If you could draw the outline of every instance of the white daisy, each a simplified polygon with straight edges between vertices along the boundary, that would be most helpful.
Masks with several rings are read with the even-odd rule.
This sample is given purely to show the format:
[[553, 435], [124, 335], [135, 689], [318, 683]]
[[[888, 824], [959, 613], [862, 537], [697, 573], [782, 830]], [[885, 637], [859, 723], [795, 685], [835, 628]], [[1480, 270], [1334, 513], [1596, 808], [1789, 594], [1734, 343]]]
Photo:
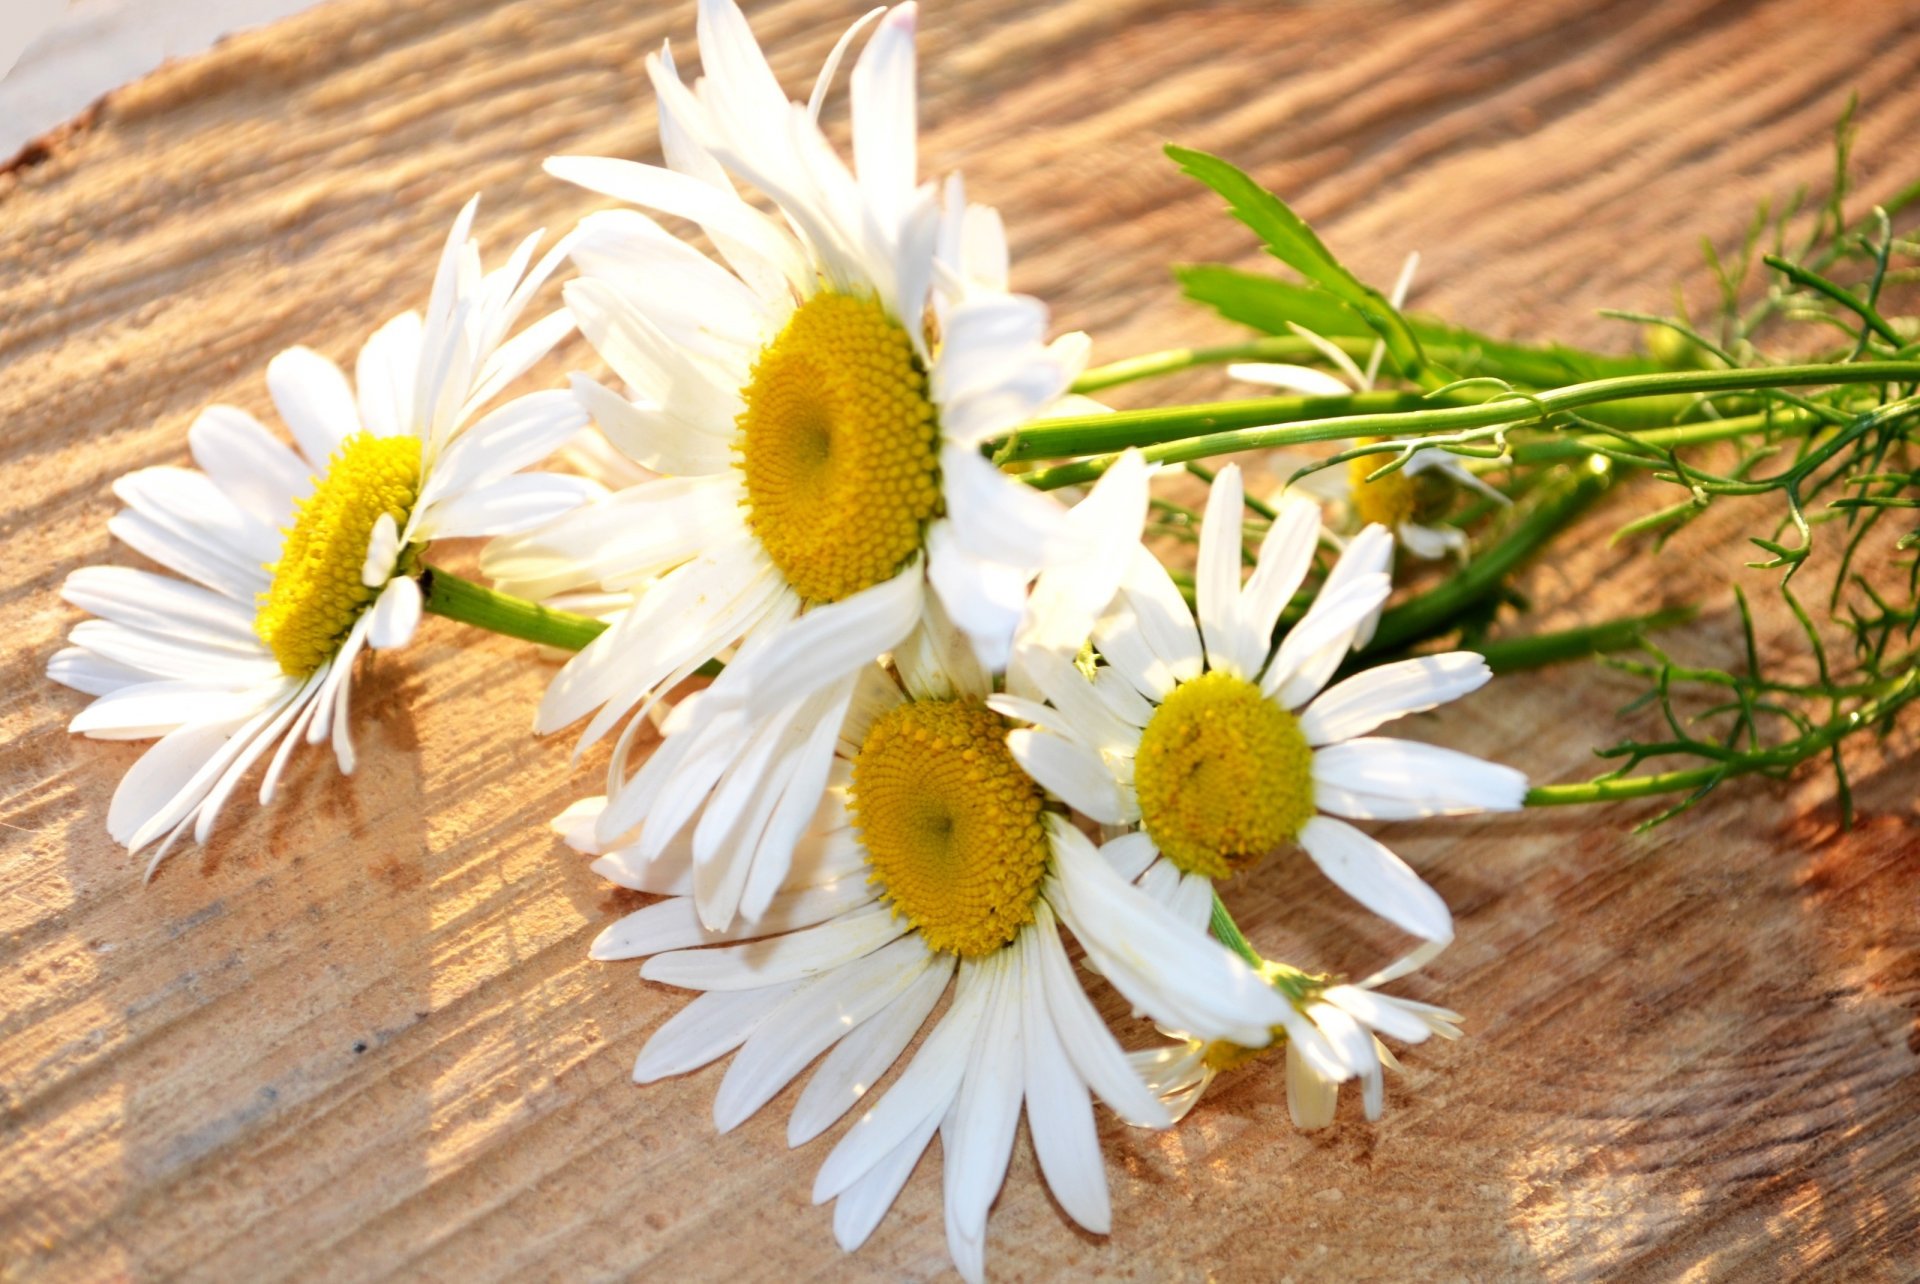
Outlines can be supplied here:
[[[847, 1250], [859, 1247], [886, 1212], [936, 1129], [942, 1131], [947, 1233], [954, 1263], [969, 1281], [982, 1278], [986, 1216], [1004, 1177], [1023, 1101], [1041, 1172], [1065, 1211], [1090, 1231], [1107, 1232], [1111, 1213], [1089, 1093], [1135, 1123], [1167, 1127], [1167, 1115], [1137, 1077], [1080, 987], [1059, 935], [1064, 924], [1125, 998], [1160, 1021], [1258, 1043], [1287, 1015], [1286, 1001], [1245, 963], [1124, 880], [1089, 840], [1058, 814], [1006, 750], [1007, 723], [985, 703], [990, 687], [964, 640], [923, 625], [895, 657], [897, 677], [870, 667], [843, 726], [834, 778], [783, 881], [758, 922], [706, 929], [694, 907], [695, 857], [684, 839], [652, 856], [629, 844], [605, 850], [593, 868], [623, 886], [672, 896], [609, 926], [592, 947], [596, 959], [648, 958], [643, 977], [705, 992], [651, 1036], [634, 1069], [641, 1083], [689, 1071], [738, 1049], [716, 1094], [715, 1123], [724, 1132], [749, 1117], [824, 1053], [789, 1120], [789, 1144], [808, 1142], [849, 1110], [903, 1053], [952, 982], [951, 1001], [897, 1081], [865, 1111], [825, 1160], [813, 1190], [816, 1203], [836, 1198], [835, 1235]], [[598, 852], [596, 799], [563, 815], [558, 826], [576, 846]], [[676, 706], [668, 730], [705, 718], [703, 692]]]
[[1453, 926], [1445, 903], [1398, 856], [1341, 818], [1400, 819], [1518, 808], [1527, 787], [1522, 773], [1440, 747], [1365, 734], [1384, 722], [1445, 703], [1480, 687], [1490, 676], [1482, 656], [1466, 652], [1417, 657], [1368, 669], [1321, 691], [1350, 649], [1356, 631], [1387, 597], [1391, 538], [1382, 526], [1368, 526], [1348, 545], [1303, 617], [1274, 650], [1272, 636], [1281, 612], [1307, 576], [1319, 530], [1318, 509], [1303, 498], [1283, 499], [1249, 580], [1241, 585], [1242, 487], [1237, 466], [1220, 472], [1210, 494], [1199, 545], [1196, 622], [1161, 564], [1136, 544], [1119, 593], [1090, 632], [1103, 664], [1091, 669], [1075, 662], [1085, 634], [1036, 628], [1024, 632], [997, 709], [1032, 726], [1010, 736], [1015, 757], [1047, 788], [1091, 819], [1107, 825], [1140, 825], [1132, 873], [1192, 922], [1206, 922], [1214, 883], [1287, 844], [1298, 844], [1343, 891], [1405, 930], [1429, 940], [1449, 940]]
[[[566, 297], [582, 331], [634, 397], [576, 376], [575, 392], [616, 445], [660, 477], [488, 553], [486, 571], [509, 590], [539, 597], [581, 588], [634, 593], [634, 605], [556, 677], [535, 724], [547, 732], [586, 718], [583, 748], [732, 645], [740, 647], [705, 702], [712, 726], [641, 782], [626, 782], [627, 743], [614, 752], [603, 841], [647, 818], [649, 842], [664, 845], [712, 793], [693, 843], [710, 876], [695, 889], [704, 921], [716, 927], [764, 908], [830, 767], [833, 736], [861, 670], [908, 637], [933, 601], [968, 636], [982, 664], [1001, 665], [1035, 569], [1081, 554], [1060, 505], [1006, 477], [979, 453], [982, 441], [1018, 428], [1060, 399], [1085, 361], [1084, 335], [1046, 343], [1047, 311], [1038, 301], [1006, 292], [1006, 244], [996, 215], [915, 179], [914, 6], [902, 5], [881, 18], [852, 75], [854, 170], [827, 145], [815, 117], [849, 35], [833, 53], [807, 106], [787, 99], [732, 2], [702, 0], [698, 34], [707, 77], [689, 92], [665, 54], [648, 61], [658, 99], [666, 168], [600, 158], [550, 160], [552, 174], [701, 227], [721, 256], [712, 260], [634, 209], [593, 214], [580, 227]], [[745, 822], [758, 812], [720, 800], [770, 798], [778, 822], [760, 831]], [[736, 177], [772, 199], [786, 223], [768, 217], [734, 191]], [[677, 824], [653, 811], [663, 799]]]
[[[1428, 945], [1358, 983], [1332, 985], [1296, 972], [1292, 974], [1298, 996], [1276, 1041], [1285, 1043], [1288, 1107], [1295, 1126], [1309, 1130], [1328, 1126], [1334, 1118], [1339, 1084], [1355, 1079], [1361, 1081], [1366, 1118], [1377, 1121], [1384, 1109], [1383, 1070], [1400, 1068], [1381, 1035], [1416, 1045], [1434, 1034], [1449, 1040], [1459, 1038], [1460, 1015], [1437, 1006], [1374, 992], [1381, 986], [1410, 973], [1439, 953], [1438, 945]], [[1176, 1034], [1174, 1043], [1129, 1054], [1129, 1060], [1177, 1121], [1189, 1112], [1218, 1073], [1248, 1063], [1266, 1050]]]
[[[1400, 544], [1416, 557], [1431, 560], [1468, 552], [1467, 532], [1436, 519], [1447, 507], [1456, 483], [1477, 491], [1505, 505], [1510, 502], [1506, 496], [1477, 477], [1458, 456], [1438, 447], [1415, 450], [1399, 470], [1372, 481], [1367, 480], [1393, 457], [1383, 453], [1352, 459], [1343, 470], [1322, 470], [1308, 474], [1299, 485], [1318, 498], [1341, 507], [1357, 526], [1378, 523], [1392, 530]], [[1228, 366], [1229, 376], [1304, 396], [1341, 396], [1374, 388], [1385, 350], [1383, 343], [1375, 343], [1367, 365], [1362, 369], [1342, 348], [1296, 324], [1292, 330], [1319, 348], [1344, 378], [1312, 367], [1271, 363], [1235, 363]], [[1410, 254], [1392, 292], [1391, 303], [1401, 307], [1420, 259]], [[1290, 456], [1284, 462], [1295, 467], [1312, 461]], [[1353, 446], [1373, 445], [1376, 439], [1360, 438]]]
[[355, 388], [331, 361], [304, 347], [283, 351], [267, 366], [268, 389], [298, 448], [292, 450], [244, 410], [211, 406], [192, 424], [188, 440], [197, 469], [152, 466], [119, 478], [114, 491], [128, 506], [108, 523], [113, 535], [186, 580], [121, 566], [87, 567], [68, 576], [62, 596], [101, 618], [80, 623], [48, 665], [51, 678], [98, 697], [69, 724], [72, 731], [103, 739], [160, 739], [125, 775], [108, 809], [109, 832], [135, 853], [158, 840], [148, 874], [184, 833], [204, 842], [221, 808], [255, 762], [278, 744], [259, 791], [261, 805], [269, 803], [296, 741], [331, 741], [342, 772], [355, 763], [347, 716], [353, 662], [364, 648], [397, 648], [411, 639], [423, 608], [415, 573], [431, 540], [524, 530], [576, 505], [596, 488], [576, 477], [519, 473], [581, 429], [586, 418], [566, 391], [536, 393], [505, 403], [469, 425], [474, 416], [572, 329], [564, 309], [507, 335], [564, 250], [558, 246], [528, 272], [540, 233], [526, 239], [502, 268], [483, 274], [478, 245], [469, 235], [477, 198], [456, 219], [440, 260], [426, 316], [405, 312], [374, 332], [358, 355]]

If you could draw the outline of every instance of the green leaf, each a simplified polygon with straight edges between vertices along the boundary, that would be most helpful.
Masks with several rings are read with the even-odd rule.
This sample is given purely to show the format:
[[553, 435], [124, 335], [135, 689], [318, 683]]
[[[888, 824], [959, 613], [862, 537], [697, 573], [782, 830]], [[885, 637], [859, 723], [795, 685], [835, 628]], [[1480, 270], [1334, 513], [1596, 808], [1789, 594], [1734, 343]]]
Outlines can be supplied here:
[[1420, 342], [1403, 317], [1378, 290], [1361, 282], [1334, 257], [1304, 221], [1279, 199], [1228, 162], [1209, 154], [1169, 144], [1165, 152], [1187, 173], [1225, 198], [1232, 213], [1259, 236], [1270, 252], [1351, 309], [1385, 342], [1388, 354], [1404, 377], [1418, 382], [1429, 379], [1426, 359]]
[[[1517, 385], [1545, 388], [1592, 380], [1656, 372], [1666, 367], [1651, 358], [1600, 354], [1556, 345], [1539, 346], [1512, 343], [1432, 318], [1413, 315], [1404, 319], [1426, 352], [1444, 355], [1450, 369], [1460, 376], [1495, 376]], [[1366, 337], [1374, 333], [1359, 313], [1323, 290], [1220, 265], [1176, 265], [1174, 272], [1188, 297], [1219, 312], [1224, 318], [1268, 334], [1286, 334], [1289, 321], [1328, 338]]]

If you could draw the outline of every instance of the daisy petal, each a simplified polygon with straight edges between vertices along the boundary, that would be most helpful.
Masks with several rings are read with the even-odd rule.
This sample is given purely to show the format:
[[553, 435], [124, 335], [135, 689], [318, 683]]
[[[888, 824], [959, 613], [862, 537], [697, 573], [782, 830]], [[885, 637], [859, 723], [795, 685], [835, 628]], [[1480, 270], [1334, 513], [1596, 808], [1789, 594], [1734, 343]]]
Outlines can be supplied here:
[[1413, 658], [1376, 666], [1350, 677], [1321, 693], [1300, 715], [1301, 728], [1312, 746], [1321, 746], [1363, 735], [1385, 722], [1443, 705], [1480, 688], [1492, 675], [1483, 657], [1473, 652], [1461, 651]]
[[1453, 933], [1451, 916], [1444, 901], [1406, 863], [1379, 842], [1344, 822], [1318, 815], [1304, 825], [1298, 841], [1327, 877], [1362, 905], [1410, 933], [1427, 940], [1449, 940]]

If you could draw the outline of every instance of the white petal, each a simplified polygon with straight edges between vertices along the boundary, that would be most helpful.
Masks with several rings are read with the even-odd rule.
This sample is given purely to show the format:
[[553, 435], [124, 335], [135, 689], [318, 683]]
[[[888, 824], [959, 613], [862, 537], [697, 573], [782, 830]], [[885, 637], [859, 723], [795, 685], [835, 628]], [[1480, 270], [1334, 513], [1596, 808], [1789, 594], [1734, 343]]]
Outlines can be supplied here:
[[1098, 823], [1118, 825], [1132, 818], [1123, 793], [1099, 753], [1047, 733], [1018, 729], [1008, 734], [1008, 747], [1023, 769], [1047, 790]]
[[1159, 562], [1145, 548], [1135, 545], [1131, 550], [1120, 597], [1099, 620], [1094, 633], [1095, 645], [1148, 700], [1163, 701], [1177, 683], [1199, 676], [1204, 663], [1199, 632], [1183, 598]]
[[1007, 475], [974, 450], [950, 444], [941, 450], [942, 485], [951, 531], [959, 546], [974, 557], [1008, 566], [1039, 568], [1089, 551], [1068, 520], [1068, 512], [1052, 499]]
[[58, 651], [49, 659], [47, 673], [51, 680], [87, 694], [99, 696], [152, 680], [151, 675], [136, 667], [99, 657], [80, 647], [69, 646]]
[[892, 578], [833, 603], [814, 606], [781, 633], [751, 662], [746, 679], [749, 699], [764, 707], [808, 695], [870, 664], [905, 639], [920, 616], [923, 577], [917, 561]]
[[59, 594], [67, 601], [106, 620], [182, 642], [253, 657], [264, 655], [263, 646], [254, 630], [254, 608], [196, 584], [134, 568], [115, 566], [92, 566], [73, 571], [63, 583]]
[[1317, 815], [1303, 827], [1298, 841], [1328, 878], [1365, 907], [1412, 934], [1427, 940], [1449, 940], [1453, 932], [1451, 916], [1444, 901], [1402, 860], [1380, 843], [1344, 822]]
[[868, 1170], [839, 1195], [834, 1210], [833, 1225], [836, 1241], [845, 1252], [852, 1252], [865, 1242], [896, 1198], [925, 1150], [941, 1120], [940, 1113], [930, 1113], [887, 1153], [876, 1160]]
[[917, 935], [905, 937], [801, 989], [753, 1033], [731, 1063], [713, 1104], [716, 1130], [726, 1133], [757, 1111], [819, 1055], [854, 1027], [867, 1020], [906, 990], [932, 960]]
[[1082, 1080], [1123, 1119], [1134, 1126], [1159, 1129], [1169, 1127], [1172, 1121], [1154, 1093], [1143, 1082], [1082, 989], [1060, 939], [1051, 908], [1044, 900], [1036, 909], [1036, 922], [1031, 930], [1037, 949], [1037, 960], [1049, 1016], [1065, 1050]]
[[945, 1116], [957, 1094], [967, 1065], [968, 1053], [978, 1040], [989, 994], [977, 967], [962, 966], [953, 1001], [896, 1082], [842, 1137], [817, 1173], [811, 1196], [816, 1205], [841, 1194], [923, 1127], [929, 1136], [933, 1125]]
[[982, 1238], [988, 1210], [1003, 1183], [1019, 1118], [1023, 1092], [1022, 1074], [1021, 987], [1016, 951], [1004, 950], [980, 960], [978, 966], [995, 974], [982, 1028], [970, 1050], [968, 1065], [952, 1113], [942, 1131], [945, 1165], [944, 1193], [950, 1245], [957, 1232], [962, 1241]]
[[611, 442], [630, 459], [648, 469], [666, 475], [701, 475], [721, 472], [728, 468], [732, 450], [727, 435], [711, 432], [656, 405], [638, 406], [581, 374], [571, 376], [572, 393]]
[[754, 989], [705, 993], [695, 998], [651, 1035], [638, 1057], [632, 1074], [635, 1081], [643, 1084], [690, 1071], [717, 1059], [741, 1044], [763, 1020], [794, 993], [797, 982]]
[[266, 525], [277, 528], [291, 522], [293, 501], [310, 490], [312, 469], [252, 416], [232, 406], [213, 405], [203, 411], [189, 430], [189, 443], [196, 464], [237, 503]]
[[1304, 617], [1286, 635], [1261, 680], [1261, 690], [1284, 708], [1294, 709], [1318, 693], [1346, 655], [1357, 630], [1377, 611], [1391, 591], [1391, 581], [1385, 573], [1372, 573], [1335, 585], [1329, 578]]
[[622, 960], [752, 937], [769, 936], [815, 925], [874, 901], [874, 891], [863, 876], [855, 875], [817, 887], [798, 887], [776, 897], [759, 921], [736, 920], [725, 929], [713, 930], [702, 924], [691, 898], [683, 896], [649, 905], [627, 915], [602, 930], [591, 945], [589, 957], [602, 961]]
[[1281, 499], [1276, 517], [1263, 540], [1256, 566], [1242, 595], [1240, 627], [1251, 644], [1241, 658], [1248, 663], [1247, 674], [1257, 673], [1266, 659], [1281, 612], [1301, 586], [1312, 563], [1321, 527], [1320, 509], [1311, 501], [1293, 495]]
[[1046, 1004], [1036, 931], [1028, 931], [1019, 945], [1022, 956], [1017, 973], [1021, 987], [1020, 1007], [1027, 1121], [1036, 1156], [1048, 1186], [1072, 1219], [1096, 1234], [1107, 1234], [1111, 1225], [1111, 1210], [1103, 1161], [1087, 1088], [1070, 1063]]
[[398, 526], [391, 513], [381, 512], [370, 533], [368, 544], [360, 571], [360, 581], [364, 587], [379, 588], [387, 584], [393, 573], [402, 548]]
[[190, 724], [235, 725], [255, 713], [263, 701], [260, 690], [209, 689], [204, 683], [189, 681], [147, 681], [128, 685], [98, 698], [69, 722], [68, 731], [100, 739], [146, 739], [163, 736]]
[[1332, 1123], [1337, 1107], [1338, 1085], [1321, 1077], [1307, 1062], [1296, 1044], [1289, 1042], [1286, 1054], [1286, 1072], [1287, 1094], [1290, 1117], [1297, 1128], [1310, 1131], [1326, 1127]]
[[823, 973], [879, 949], [909, 928], [883, 904], [822, 925], [780, 936], [739, 945], [682, 951], [652, 956], [642, 968], [642, 977], [693, 989], [749, 989]]
[[466, 429], [451, 443], [434, 466], [422, 498], [426, 502], [480, 488], [533, 465], [550, 456], [587, 423], [586, 411], [572, 393], [556, 388], [518, 398], [494, 410]]
[[830, 1051], [806, 1086], [790, 1117], [787, 1134], [790, 1147], [797, 1147], [823, 1132], [865, 1096], [907, 1047], [946, 988], [954, 969], [953, 955], [934, 955], [929, 965], [916, 975], [911, 985], [884, 1008], [849, 1033]]
[[415, 434], [412, 419], [423, 326], [419, 313], [408, 311], [394, 317], [368, 338], [358, 354], [355, 372], [358, 405], [362, 422], [368, 431], [381, 438]]
[[535, 529], [604, 494], [603, 488], [588, 479], [568, 474], [520, 473], [450, 497], [421, 515], [420, 539], [451, 538], [510, 534]]
[[1351, 395], [1353, 389], [1336, 377], [1316, 368], [1280, 363], [1233, 363], [1226, 368], [1230, 378], [1267, 385], [1281, 392], [1318, 397]]
[[1397, 819], [1515, 810], [1522, 806], [1528, 786], [1526, 777], [1518, 771], [1439, 746], [1384, 737], [1365, 737], [1319, 748], [1312, 757], [1317, 802], [1329, 811], [1361, 818]]
[[1124, 552], [1138, 541], [1148, 502], [1148, 471], [1138, 452], [1130, 449], [1097, 482], [1092, 492], [1069, 512], [1067, 519], [1082, 547], [1091, 551], [1091, 555], [1048, 568], [1036, 580], [1019, 633], [1018, 645], [1077, 653], [1118, 591], [1128, 560]]
[[402, 576], [390, 581], [377, 599], [372, 610], [367, 633], [368, 644], [375, 649], [386, 650], [402, 647], [411, 641], [421, 619], [422, 599], [418, 582], [410, 577]]
[[932, 523], [927, 532], [927, 577], [952, 623], [966, 633], [982, 666], [996, 672], [1006, 667], [1014, 634], [1022, 614], [1032, 570], [979, 559], [961, 547], [950, 520], [943, 518]]
[[1197, 616], [1210, 668], [1245, 678], [1257, 671], [1240, 663], [1240, 653], [1249, 649], [1238, 635], [1240, 580], [1243, 546], [1243, 491], [1239, 466], [1230, 463], [1220, 470], [1210, 490], [1203, 520], [1195, 579]]
[[1048, 883], [1048, 899], [1086, 949], [1090, 960], [1135, 1007], [1161, 1024], [1208, 1039], [1225, 1038], [1249, 1047], [1265, 1046], [1288, 1005], [1285, 999], [1221, 944], [1181, 920], [1136, 887], [1122, 881], [1082, 835], [1064, 823], [1053, 824], [1055, 873]]
[[270, 395], [313, 469], [320, 472], [345, 439], [361, 429], [360, 415], [350, 385], [338, 366], [312, 349], [297, 346], [279, 353], [268, 363], [267, 378]]
[[1482, 687], [1492, 676], [1483, 657], [1474, 652], [1460, 651], [1412, 658], [1372, 667], [1348, 678], [1322, 693], [1301, 713], [1301, 727], [1311, 745], [1319, 746], [1360, 736], [1389, 720], [1438, 707]]
[[891, 9], [871, 38], [852, 72], [851, 91], [855, 163], [861, 190], [884, 224], [897, 221], [916, 184], [916, 94], [914, 41], [915, 9], [910, 3]]

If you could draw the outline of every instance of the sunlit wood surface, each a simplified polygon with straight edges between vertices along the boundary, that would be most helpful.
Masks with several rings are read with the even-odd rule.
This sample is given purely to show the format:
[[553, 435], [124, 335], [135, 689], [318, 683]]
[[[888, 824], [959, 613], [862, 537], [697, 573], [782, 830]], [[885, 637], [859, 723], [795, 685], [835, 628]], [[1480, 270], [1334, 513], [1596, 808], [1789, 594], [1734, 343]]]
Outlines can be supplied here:
[[[43, 665], [77, 615], [54, 592], [77, 565], [139, 560], [107, 537], [111, 478], [138, 466], [185, 462], [185, 427], [214, 399], [267, 412], [263, 363], [295, 341], [344, 359], [385, 315], [419, 303], [444, 224], [475, 189], [490, 239], [575, 218], [582, 200], [538, 170], [549, 152], [645, 153], [653, 130], [641, 59], [668, 34], [691, 46], [688, 5], [336, 1], [131, 85], [0, 174], [0, 585], [7, 638], [0, 702], [0, 1276], [9, 1279], [935, 1279], [947, 1274], [936, 1146], [867, 1248], [843, 1257], [808, 1190], [827, 1141], [790, 1154], [783, 1138], [791, 1092], [725, 1139], [708, 1124], [717, 1068], [642, 1090], [627, 1080], [638, 1047], [683, 996], [585, 957], [592, 936], [628, 907], [543, 828], [598, 772], [526, 732], [546, 670], [521, 647], [430, 621], [413, 651], [372, 665], [357, 694], [362, 770], [346, 782], [315, 752], [271, 815], [238, 807], [210, 847], [178, 854], [149, 887], [104, 831], [107, 797], [140, 748], [70, 739], [63, 726], [85, 700], [44, 680]], [[1105, 1240], [1076, 1232], [1041, 1190], [1024, 1138], [990, 1225], [989, 1267], [998, 1279], [1911, 1279], [1920, 1273], [1920, 850], [1911, 730], [1855, 758], [1861, 826], [1839, 833], [1830, 776], [1738, 784], [1679, 822], [1637, 837], [1634, 810], [1397, 827], [1392, 837], [1459, 914], [1459, 944], [1408, 991], [1466, 1013], [1469, 1039], [1412, 1050], [1376, 1125], [1349, 1099], [1332, 1130], [1296, 1134], [1271, 1066], [1239, 1071], [1171, 1136], [1104, 1125], [1117, 1229]], [[1227, 332], [1178, 300], [1170, 260], [1257, 260], [1250, 237], [1157, 155], [1166, 138], [1229, 154], [1297, 203], [1359, 271], [1384, 281], [1411, 248], [1425, 253], [1417, 303], [1499, 332], [1626, 347], [1634, 337], [1597, 307], [1664, 308], [1704, 234], [1733, 245], [1757, 197], [1827, 180], [1829, 126], [1858, 89], [1865, 200], [1910, 178], [1920, 126], [1920, 13], [1890, 2], [1186, 5], [1125, 0], [934, 0], [922, 23], [924, 160], [1007, 213], [1018, 284], [1115, 357]], [[1739, 655], [1725, 587], [1746, 557], [1739, 513], [1716, 514], [1660, 557], [1607, 546], [1632, 492], [1526, 580], [1544, 627], [1696, 599], [1709, 611], [1681, 654], [1726, 663]], [[1506, 680], [1416, 731], [1559, 780], [1585, 777], [1634, 685], [1602, 669]], [[1232, 892], [1257, 940], [1308, 965], [1365, 971], [1399, 945], [1296, 861], [1274, 862]], [[788, 85], [802, 88], [857, 4], [788, 0], [751, 9]], [[1767, 654], [1796, 652], [1787, 621], [1761, 616]]]

